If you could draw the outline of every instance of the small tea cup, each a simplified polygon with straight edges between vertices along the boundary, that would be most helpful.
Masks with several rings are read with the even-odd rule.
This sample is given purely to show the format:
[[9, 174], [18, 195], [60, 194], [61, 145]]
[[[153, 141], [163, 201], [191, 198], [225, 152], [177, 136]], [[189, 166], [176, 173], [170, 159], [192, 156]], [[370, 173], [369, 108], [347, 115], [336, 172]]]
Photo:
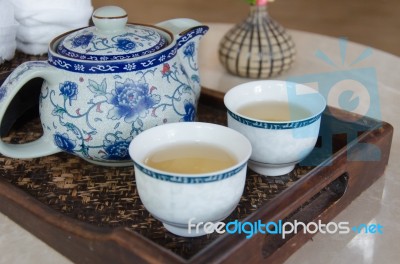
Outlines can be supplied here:
[[[326, 101], [324, 97], [315, 90], [307, 86], [286, 81], [266, 80], [261, 80], [241, 84], [230, 89], [224, 96], [224, 103], [227, 109], [228, 126], [244, 135], [250, 140], [252, 147], [252, 154], [248, 163], [249, 168], [262, 175], [269, 176], [277, 176], [286, 174], [292, 171], [297, 163], [301, 161], [311, 152], [315, 145], [318, 137], [322, 113], [326, 106]], [[261, 103], [266, 105], [282, 103], [287, 105], [288, 113], [288, 120], [274, 120], [274, 117], [264, 119], [254, 118], [252, 114], [247, 113], [244, 115], [241, 110], [247, 106]], [[266, 107], [257, 109], [263, 113], [273, 112]], [[302, 116], [299, 116], [299, 112], [303, 112]]]
[[[143, 204], [153, 217], [161, 221], [166, 229], [172, 233], [180, 236], [191, 237], [205, 235], [205, 229], [193, 228], [198, 224], [209, 222], [214, 223], [221, 221], [231, 214], [238, 204], [242, 195], [245, 183], [248, 159], [251, 154], [251, 145], [248, 139], [236, 131], [227, 127], [210, 123], [192, 122], [166, 124], [148, 129], [134, 138], [129, 147], [129, 153], [134, 163], [135, 176], [138, 193]], [[235, 158], [234, 165], [221, 170], [204, 173], [179, 173], [156, 169], [146, 163], [146, 159], [153, 153], [159, 153], [161, 149], [167, 149], [179, 145], [192, 143], [217, 147], [224, 150]]]

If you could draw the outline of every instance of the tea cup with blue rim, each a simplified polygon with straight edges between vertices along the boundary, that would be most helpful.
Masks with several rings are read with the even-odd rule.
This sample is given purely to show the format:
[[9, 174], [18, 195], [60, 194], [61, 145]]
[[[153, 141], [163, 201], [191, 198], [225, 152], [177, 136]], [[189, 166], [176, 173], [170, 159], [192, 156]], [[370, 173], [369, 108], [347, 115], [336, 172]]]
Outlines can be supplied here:
[[252, 144], [252, 153], [248, 163], [249, 168], [262, 175], [269, 176], [277, 176], [286, 174], [292, 171], [297, 163], [301, 161], [311, 152], [315, 145], [319, 134], [322, 113], [326, 106], [326, 100], [319, 92], [305, 85], [285, 81], [269, 80], [262, 80], [244, 83], [234, 87], [227, 92], [224, 97], [224, 103], [227, 109], [227, 116], [228, 126], [246, 136]]
[[[237, 206], [244, 190], [247, 168], [247, 161], [251, 153], [251, 145], [248, 139], [236, 131], [225, 126], [208, 123], [196, 122], [181, 122], [168, 124], [148, 129], [133, 139], [129, 148], [129, 152], [135, 166], [135, 180], [139, 196], [145, 208], [150, 212], [152, 216], [161, 221], [166, 229], [172, 233], [180, 236], [191, 237], [204, 235], [208, 233], [206, 229], [229, 216]], [[182, 149], [177, 153], [173, 154], [173, 149], [177, 146], [182, 146], [195, 144], [199, 147], [208, 147], [218, 148], [226, 154], [218, 155], [218, 159], [213, 160], [213, 154], [206, 149], [205, 157], [212, 162], [217, 162], [228, 155], [233, 158], [232, 164], [207, 171], [200, 167], [200, 171], [192, 171], [198, 164], [190, 165], [194, 168], [189, 168], [184, 164], [185, 158], [195, 157], [197, 153]], [[185, 157], [180, 162], [174, 161], [176, 166], [172, 171], [169, 166], [161, 168], [147, 162], [148, 158], [155, 154], [160, 162], [167, 161], [177, 156]], [[162, 152], [166, 153], [165, 157], [157, 156]]]

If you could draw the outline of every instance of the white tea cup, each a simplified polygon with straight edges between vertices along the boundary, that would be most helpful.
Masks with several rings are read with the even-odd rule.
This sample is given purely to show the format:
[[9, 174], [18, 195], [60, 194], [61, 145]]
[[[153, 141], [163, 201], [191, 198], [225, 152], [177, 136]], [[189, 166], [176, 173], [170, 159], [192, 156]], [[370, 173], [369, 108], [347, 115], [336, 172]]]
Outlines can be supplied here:
[[[191, 228], [204, 223], [211, 223], [215, 224], [229, 216], [238, 204], [243, 193], [246, 177], [248, 159], [251, 153], [251, 145], [248, 139], [236, 131], [227, 127], [210, 123], [192, 122], [180, 122], [167, 124], [151, 128], [143, 132], [133, 139], [129, 147], [129, 152], [134, 163], [136, 184], [139, 196], [144, 206], [156, 219], [160, 220], [168, 231], [177, 235], [188, 237], [206, 235], [205, 229]], [[218, 147], [233, 156], [235, 161], [228, 167], [214, 171], [190, 173], [174, 172], [153, 167], [146, 163], [146, 159], [153, 153], [159, 153], [163, 148], [171, 156], [171, 148], [184, 144], [198, 144]], [[180, 156], [187, 156], [189, 152], [182, 150]]]
[[[315, 90], [307, 86], [286, 81], [266, 80], [245, 83], [234, 87], [225, 94], [224, 103], [227, 108], [228, 126], [243, 134], [250, 140], [252, 147], [252, 154], [248, 163], [249, 168], [258, 173], [267, 176], [277, 176], [286, 174], [293, 170], [296, 164], [302, 160], [311, 152], [315, 145], [318, 137], [322, 113], [326, 106], [326, 99]], [[282, 109], [269, 108], [275, 105], [286, 105], [287, 119], [275, 119], [282, 114]], [[243, 114], [245, 109], [258, 104], [261, 105], [255, 110]]]

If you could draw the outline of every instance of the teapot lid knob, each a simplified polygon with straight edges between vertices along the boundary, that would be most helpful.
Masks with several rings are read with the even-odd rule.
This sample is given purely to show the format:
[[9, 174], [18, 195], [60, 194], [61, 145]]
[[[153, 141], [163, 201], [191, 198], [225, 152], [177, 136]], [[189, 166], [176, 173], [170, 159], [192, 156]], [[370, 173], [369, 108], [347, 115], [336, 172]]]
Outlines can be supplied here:
[[128, 20], [128, 16], [125, 10], [120, 7], [116, 6], [105, 6], [95, 10], [92, 16], [93, 22], [96, 28], [100, 33], [107, 34], [125, 31], [125, 26]]

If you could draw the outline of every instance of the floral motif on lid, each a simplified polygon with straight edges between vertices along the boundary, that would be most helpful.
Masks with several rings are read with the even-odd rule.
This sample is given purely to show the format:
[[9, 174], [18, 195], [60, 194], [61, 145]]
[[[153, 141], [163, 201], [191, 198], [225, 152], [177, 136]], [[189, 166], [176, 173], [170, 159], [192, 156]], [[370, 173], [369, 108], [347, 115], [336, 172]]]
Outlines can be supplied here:
[[168, 41], [166, 37], [166, 33], [162, 34], [162, 30], [149, 26], [130, 24], [126, 24], [127, 18], [126, 12], [122, 9], [115, 7], [107, 7], [103, 10], [96, 10], [92, 17], [95, 26], [78, 30], [68, 35], [58, 44], [57, 53], [67, 57], [82, 60], [97, 61], [120, 60], [144, 56], [155, 52], [163, 48], [168, 45]]

